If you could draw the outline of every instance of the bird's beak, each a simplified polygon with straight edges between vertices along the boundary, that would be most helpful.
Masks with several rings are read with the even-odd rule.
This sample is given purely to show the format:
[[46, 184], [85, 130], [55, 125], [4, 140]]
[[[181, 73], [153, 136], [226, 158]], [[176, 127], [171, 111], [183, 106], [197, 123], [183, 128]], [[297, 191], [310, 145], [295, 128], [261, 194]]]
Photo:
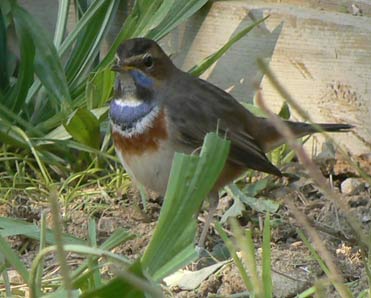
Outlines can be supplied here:
[[135, 68], [134, 67], [129, 65], [125, 65], [124, 63], [124, 65], [114, 64], [111, 68], [112, 71], [117, 72], [126, 72], [131, 70]]

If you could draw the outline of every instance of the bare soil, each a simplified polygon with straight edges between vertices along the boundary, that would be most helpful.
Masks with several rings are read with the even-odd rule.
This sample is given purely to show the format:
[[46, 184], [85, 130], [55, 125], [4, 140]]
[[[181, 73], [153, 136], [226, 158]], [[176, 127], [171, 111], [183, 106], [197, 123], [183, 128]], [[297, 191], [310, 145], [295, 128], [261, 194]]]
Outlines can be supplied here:
[[[321, 237], [322, 241], [330, 252], [345, 281], [351, 283], [352, 292], [356, 294], [367, 288], [367, 279], [357, 240], [346, 219], [333, 202], [327, 200], [306, 175], [304, 170], [297, 164], [292, 164], [291, 171], [301, 176], [299, 180], [287, 182], [277, 181], [280, 187], [263, 194], [266, 197], [279, 201], [281, 205], [277, 213], [272, 215], [273, 226], [271, 243], [272, 251], [272, 263], [275, 297], [293, 297], [314, 285], [325, 287], [328, 297], [338, 297], [333, 288], [325, 286], [327, 282], [326, 276], [298, 235], [298, 223], [284, 202], [289, 199], [309, 220]], [[87, 238], [87, 225], [89, 216], [94, 216], [97, 222], [98, 239], [102, 241], [118, 228], [125, 228], [136, 234], [136, 238], [115, 249], [116, 253], [122, 254], [134, 260], [142, 254], [152, 235], [161, 207], [161, 199], [152, 195], [144, 212], [142, 207], [139, 194], [132, 190], [130, 194], [121, 195], [113, 194], [96, 198], [96, 203], [103, 207], [93, 212], [78, 200], [68, 205], [70, 210], [64, 210], [65, 231], [80, 238]], [[332, 174], [332, 184], [340, 199], [345, 201], [349, 213], [360, 223], [363, 230], [369, 234], [371, 222], [371, 187], [366, 183], [352, 194], [345, 195], [340, 193], [340, 185], [346, 178], [357, 176], [354, 170], [343, 161], [335, 161], [328, 163], [321, 162], [320, 166], [326, 175]], [[231, 261], [203, 281], [199, 287], [193, 290], [183, 290], [178, 287], [171, 288], [168, 297], [208, 297], [212, 294], [225, 295], [222, 297], [229, 297], [233, 294], [247, 291], [236, 267]], [[41, 204], [32, 199], [19, 196], [7, 207], [2, 206], [0, 216], [16, 217], [36, 222], [40, 219], [40, 211], [48, 209], [47, 202]], [[261, 228], [260, 224], [262, 215], [248, 208], [240, 219], [240, 223], [251, 228], [254, 232], [257, 251], [257, 261], [260, 262]], [[21, 237], [11, 237], [12, 246], [20, 251], [25, 262], [30, 264], [38, 250], [37, 242]], [[223, 247], [223, 243], [213, 229], [207, 238], [206, 249], [211, 252], [217, 248]], [[218, 212], [219, 216], [232, 204], [233, 199], [227, 196], [221, 199]], [[46, 261], [48, 271], [58, 270], [56, 260], [52, 258]], [[362, 156], [363, 169], [371, 169], [371, 162], [365, 162]], [[199, 262], [187, 268], [200, 269], [204, 264]], [[78, 264], [81, 260], [77, 257], [71, 259], [71, 265]], [[200, 217], [204, 217], [207, 213], [201, 212]]]

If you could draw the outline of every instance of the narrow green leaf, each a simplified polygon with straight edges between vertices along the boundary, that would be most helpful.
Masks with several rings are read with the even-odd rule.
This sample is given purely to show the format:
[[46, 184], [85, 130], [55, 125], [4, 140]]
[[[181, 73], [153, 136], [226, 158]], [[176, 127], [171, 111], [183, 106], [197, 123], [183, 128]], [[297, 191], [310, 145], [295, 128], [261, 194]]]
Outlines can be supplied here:
[[164, 280], [167, 286], [172, 288], [174, 287], [178, 287], [183, 290], [189, 290], [187, 291], [193, 290], [192, 291], [199, 287], [201, 283], [207, 279], [210, 275], [214, 273], [224, 265], [230, 262], [230, 260], [227, 260], [216, 263], [195, 271], [193, 270], [182, 269], [167, 277]]
[[156, 40], [159, 40], [167, 34], [177, 26], [182, 23], [203, 7], [208, 1], [206, 0], [198, 0], [178, 1], [174, 1], [168, 0], [170, 1], [164, 1], [164, 5], [169, 6], [164, 8], [164, 12], [167, 12], [165, 17], [162, 16], [162, 21], [158, 25], [158, 26], [154, 28], [149, 32], [147, 36]]
[[[46, 212], [42, 212], [41, 216], [40, 225], [40, 237], [39, 252], [43, 250], [46, 246], [46, 234], [47, 230], [46, 225]], [[42, 279], [43, 275], [44, 264], [45, 262], [43, 257], [39, 265], [36, 273], [35, 282], [35, 291], [37, 292], [38, 296], [41, 296]]]
[[[95, 248], [84, 245], [66, 244], [68, 245], [63, 245], [63, 250], [67, 252], [71, 252], [83, 255], [93, 256], [100, 257], [105, 257], [111, 259], [111, 261], [125, 268], [131, 264], [128, 259], [120, 255], [115, 254], [109, 251], [103, 250], [99, 248]], [[57, 245], [52, 245], [54, 246], [49, 246], [43, 249], [34, 259], [31, 266], [30, 276], [29, 281], [29, 285], [31, 292], [31, 297], [36, 297], [36, 293], [35, 286], [36, 280], [37, 270], [43, 258], [47, 255], [51, 253], [55, 253], [57, 249]]]
[[114, 83], [115, 75], [109, 68], [105, 68], [100, 70], [96, 73], [92, 74], [87, 81], [85, 94], [87, 103], [87, 108], [90, 110], [101, 107], [110, 99], [112, 92], [112, 88]]
[[246, 210], [245, 204], [240, 200], [238, 196], [233, 196], [230, 189], [227, 187], [226, 186], [227, 191], [233, 198], [233, 203], [231, 207], [225, 212], [224, 213], [220, 221], [221, 225], [222, 224], [226, 223], [229, 218], [237, 218], [242, 216], [244, 211]]
[[61, 125], [56, 128], [43, 137], [42, 140], [44, 140], [46, 143], [46, 140], [50, 139], [57, 140], [66, 140], [71, 138], [72, 137], [70, 133], [68, 132], [64, 126], [65, 125]]
[[[302, 298], [315, 297], [315, 295], [317, 291], [316, 287], [314, 286], [312, 287], [311, 287], [302, 292], [303, 293], [297, 294], [297, 298]], [[368, 297], [369, 296], [365, 296], [364, 298]], [[359, 296], [358, 296], [359, 298], [361, 297]]]
[[73, 45], [76, 41], [79, 35], [84, 31], [86, 27], [90, 25], [90, 21], [95, 18], [96, 15], [99, 10], [105, 5], [106, 5], [106, 1], [93, 1], [91, 5], [90, 5], [88, 9], [79, 20], [75, 27], [73, 29], [64, 40], [59, 51], [59, 53], [61, 56], [67, 53], [68, 49], [69, 51]]
[[135, 235], [131, 233], [124, 229], [120, 228], [116, 230], [101, 244], [100, 248], [106, 250], [110, 250], [118, 246], [127, 241], [135, 238]]
[[[97, 298], [105, 298], [109, 297], [114, 298], [133, 298], [131, 297], [143, 298], [145, 297], [144, 290], [140, 288], [134, 286], [132, 282], [128, 282], [122, 278], [115, 278], [109, 282], [105, 285], [94, 290], [86, 292], [81, 295], [81, 298], [88, 298], [92, 297]], [[146, 282], [139, 262], [137, 262], [130, 267], [129, 272], [131, 273], [140, 280], [144, 280], [144, 284]]]
[[234, 184], [230, 184], [227, 188], [230, 192], [233, 197], [241, 201], [252, 208], [252, 209], [257, 211], [260, 212], [264, 212], [268, 211], [269, 212], [274, 213], [278, 210], [279, 206], [280, 205], [276, 202], [272, 200], [266, 199], [258, 199], [252, 196], [246, 195]]
[[264, 223], [263, 235], [262, 256], [262, 280], [264, 292], [264, 297], [267, 298], [272, 298], [273, 296], [273, 289], [271, 263], [271, 252], [270, 241], [271, 237], [270, 220], [270, 216], [267, 212], [266, 217]]
[[257, 106], [254, 104], [249, 103], [245, 102], [241, 102], [242, 105], [256, 116], [259, 117], [265, 117], [267, 116], [266, 113]]
[[42, 298], [79, 298], [80, 296], [80, 291], [76, 290], [70, 291], [65, 290], [64, 288], [60, 287], [55, 292], [42, 296]]
[[113, 16], [117, 9], [119, 2], [118, 0], [103, 0], [104, 4], [88, 22], [77, 38], [69, 60], [66, 65], [66, 75], [72, 90], [79, 86], [79, 83], [84, 82], [86, 79], [89, 71], [91, 71], [91, 66], [97, 62], [97, 56], [99, 52], [101, 43], [105, 34], [109, 27], [108, 25], [113, 18]]
[[238, 223], [236, 219], [231, 219], [230, 223], [233, 234], [237, 244], [238, 249], [241, 251], [242, 259], [244, 261], [244, 265], [248, 272], [249, 277], [251, 281], [251, 285], [252, 287], [250, 292], [253, 297], [261, 297], [263, 291], [260, 278], [259, 278], [256, 261], [255, 249], [252, 237], [252, 233], [250, 229], [246, 229], [245, 234], [242, 228]]
[[289, 107], [290, 106], [286, 103], [288, 102], [284, 102], [282, 106], [278, 115], [282, 118], [282, 119], [287, 120], [289, 119], [291, 115]]
[[333, 277], [333, 271], [332, 273], [326, 263], [318, 253], [316, 250], [309, 241], [301, 230], [297, 229], [297, 232], [299, 236], [302, 240], [303, 242], [310, 251], [312, 255], [318, 263], [323, 271], [324, 271], [326, 275], [330, 280], [332, 284], [335, 288], [341, 297], [353, 297], [349, 287], [345, 284], [342, 282], [335, 281], [332, 277]]
[[[127, 230], [123, 229], [118, 229], [112, 234], [110, 236], [100, 247], [101, 250], [111, 251], [114, 248], [126, 242], [127, 241], [135, 238], [135, 235], [128, 232]], [[89, 265], [88, 259], [87, 261], [86, 259], [71, 275], [74, 281], [73, 284], [74, 287], [81, 287], [81, 286], [85, 281], [85, 277], [81, 275], [86, 271]], [[98, 260], [98, 257], [95, 257], [96, 260]]]
[[220, 138], [214, 133], [209, 133], [205, 138], [204, 143], [199, 157], [176, 153], [174, 159], [170, 175], [168, 187], [157, 225], [152, 238], [142, 258], [143, 267], [155, 280], [159, 280], [179, 268], [185, 265], [197, 255], [194, 249], [194, 242], [196, 230], [196, 222], [195, 217], [200, 207], [203, 200], [208, 194], [216, 181], [223, 167], [229, 151], [229, 142]]
[[159, 6], [159, 1], [153, 0], [147, 4], [144, 10], [142, 1], [136, 1], [132, 10], [130, 14], [126, 19], [111, 47], [105, 58], [101, 61], [100, 67], [106, 67], [111, 64], [117, 49], [122, 42], [130, 37], [141, 36], [145, 35], [141, 31], [144, 25], [148, 24], [148, 20], [153, 14]]
[[247, 272], [246, 273], [246, 269], [241, 260], [240, 257], [238, 257], [236, 248], [232, 242], [228, 237], [226, 233], [223, 229], [220, 223], [216, 222], [215, 228], [227, 247], [232, 257], [234, 262], [238, 269], [246, 287], [248, 291], [253, 292], [253, 286], [250, 278]]
[[258, 25], [266, 20], [269, 16], [266, 17], [261, 19], [255, 22], [244, 29], [238, 33], [233, 37], [221, 48], [216, 52], [209, 56], [197, 66], [195, 66], [188, 71], [194, 76], [199, 76], [215, 62], [235, 43], [243, 37], [254, 28]]
[[[0, 236], [5, 237], [19, 235], [23, 235], [33, 239], [40, 240], [40, 228], [34, 224], [26, 222], [21, 220], [3, 217], [0, 217]], [[64, 243], [75, 244], [83, 244], [86, 242], [70, 235], [64, 234], [63, 239]], [[52, 230], [48, 229], [45, 234], [45, 239], [46, 243], [51, 244], [55, 244], [55, 240], [54, 235]]]
[[84, 108], [81, 108], [76, 110], [72, 113], [67, 121], [64, 126], [74, 139], [81, 143], [89, 146], [93, 148], [98, 149], [100, 144], [100, 139], [99, 122], [97, 118], [88, 110]]
[[268, 177], [266, 178], [264, 178], [257, 181], [256, 182], [247, 184], [243, 189], [243, 191], [246, 195], [251, 196], [256, 196], [265, 189], [267, 188], [270, 182], [270, 178]]
[[109, 108], [108, 106], [103, 106], [103, 107], [92, 109], [91, 111], [96, 118], [97, 118], [99, 122], [103, 122], [101, 121], [105, 120], [107, 121], [107, 117]]
[[0, 91], [4, 92], [9, 85], [8, 67], [7, 50], [7, 37], [5, 20], [5, 16], [4, 16], [2, 11], [0, 9]]
[[69, 11], [70, 4], [70, 0], [59, 0], [58, 3], [58, 15], [55, 29], [54, 38], [54, 44], [57, 50], [58, 49], [59, 49], [64, 37], [65, 37], [65, 32], [66, 30]]
[[249, 270], [249, 273], [253, 282], [255, 288], [255, 292], [261, 291], [260, 287], [261, 287], [258, 273], [256, 260], [255, 249], [252, 235], [252, 231], [248, 228], [245, 233], [245, 238], [240, 240], [241, 244], [240, 245], [240, 249], [242, 250], [242, 254], [246, 256], [245, 263]]
[[12, 267], [13, 266], [22, 277], [25, 283], [26, 281], [26, 284], [29, 280], [29, 273], [25, 266], [20, 259], [16, 253], [12, 250], [10, 246], [2, 236], [0, 236], [0, 251], [1, 253], [9, 263]]
[[35, 71], [38, 77], [47, 91], [51, 95], [65, 108], [69, 107], [71, 100], [64, 72], [57, 52], [45, 29], [24, 9], [17, 5], [13, 5], [12, 12], [16, 21], [20, 23], [23, 28], [28, 28], [29, 32], [32, 37], [36, 51], [35, 52]]
[[5, 105], [17, 114], [25, 103], [29, 88], [33, 82], [35, 49], [32, 35], [30, 34], [29, 29], [24, 23], [24, 22], [15, 16], [14, 21], [16, 32], [20, 45], [20, 61], [18, 75], [17, 79], [16, 84], [12, 86], [7, 95], [5, 96], [6, 100]]
[[169, 11], [170, 11], [172, 7], [177, 1], [169, 0], [164, 0], [158, 2], [162, 2], [161, 3], [159, 7], [155, 9], [153, 14], [152, 15], [150, 20], [141, 31], [146, 32], [151, 30], [157, 28], [160, 24], [165, 18], [167, 16], [169, 16]]
[[[89, 256], [88, 261], [89, 270], [92, 271], [92, 275], [89, 279], [89, 283], [91, 288], [94, 289], [99, 287], [102, 286], [102, 282], [101, 275], [99, 269], [99, 265], [97, 257]], [[88, 228], [88, 237], [89, 245], [92, 247], [97, 247], [97, 237], [96, 224], [94, 219], [90, 218], [89, 217]]]
[[317, 252], [313, 246], [301, 230], [297, 229], [297, 232], [299, 236], [305, 245], [310, 251], [315, 260], [317, 261], [323, 271], [328, 277], [330, 273], [330, 272], [326, 264], [319, 254]]

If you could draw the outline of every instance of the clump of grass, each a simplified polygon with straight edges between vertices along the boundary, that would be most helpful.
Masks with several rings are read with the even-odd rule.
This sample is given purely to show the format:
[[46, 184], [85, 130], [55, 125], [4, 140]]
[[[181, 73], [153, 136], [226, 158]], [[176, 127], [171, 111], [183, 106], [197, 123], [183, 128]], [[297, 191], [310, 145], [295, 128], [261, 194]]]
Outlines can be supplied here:
[[[3, 150], [0, 154], [2, 176], [0, 189], [4, 202], [20, 191], [30, 194], [42, 194], [42, 198], [51, 202], [55, 231], [47, 230], [43, 215], [40, 227], [23, 221], [1, 218], [0, 243], [0, 272], [3, 277], [3, 290], [9, 297], [13, 290], [7, 274], [7, 268], [12, 267], [18, 271], [30, 291], [31, 297], [40, 297], [50, 290], [48, 297], [129, 297], [162, 297], [158, 282], [167, 275], [197, 258], [194, 241], [196, 227], [195, 216], [204, 197], [217, 177], [227, 155], [228, 143], [210, 134], [205, 141], [205, 148], [200, 157], [177, 155], [173, 168], [174, 173], [154, 236], [141, 259], [133, 262], [110, 251], [135, 236], [122, 229], [117, 230], [102, 244], [98, 245], [94, 221], [89, 221], [88, 240], [84, 241], [61, 233], [60, 201], [65, 209], [81, 195], [87, 201], [97, 193], [86, 194], [86, 186], [104, 184], [113, 191], [128, 187], [122, 171], [116, 171], [116, 163], [107, 130], [107, 109], [105, 105], [112, 92], [113, 76], [108, 67], [118, 46], [123, 40], [132, 36], [146, 36], [159, 39], [205, 4], [207, 0], [181, 1], [137, 1], [108, 54], [102, 61], [98, 60], [101, 42], [110, 25], [110, 20], [117, 9], [119, 1], [93, 1], [87, 7], [81, 0], [76, 27], [65, 36], [68, 6], [69, 1], [62, 1], [53, 42], [34, 19], [21, 7], [13, 1], [5, 0], [0, 3], [0, 29], [2, 33], [14, 26], [19, 43], [21, 56], [17, 73], [14, 66], [5, 64], [7, 60], [14, 60], [14, 56], [6, 51], [7, 41], [5, 34], [1, 35], [0, 64], [7, 72], [1, 72], [0, 84], [0, 135]], [[263, 233], [263, 256], [262, 275], [258, 274], [251, 231], [243, 232], [233, 220], [232, 231], [236, 237], [236, 246], [232, 245], [218, 224], [217, 229], [229, 248], [250, 295], [273, 297], [270, 257], [270, 231], [269, 216], [266, 216]], [[27, 268], [19, 256], [11, 248], [4, 237], [20, 234], [40, 240], [40, 251], [31, 268]], [[318, 255], [312, 250], [328, 275], [329, 280], [343, 297], [351, 297], [350, 292], [318, 239], [317, 246]], [[218, 59], [237, 41], [264, 19], [238, 33], [222, 48], [190, 72], [197, 76]], [[44, 279], [43, 262], [46, 255], [57, 252], [61, 268], [61, 276], [52, 281]], [[349, 218], [363, 253], [366, 270], [371, 280], [369, 266], [369, 238], [362, 234], [354, 219]], [[291, 159], [294, 151], [284, 146], [270, 155], [274, 163], [281, 164]], [[71, 252], [85, 256], [86, 260], [72, 271], [67, 267], [66, 254]], [[326, 195], [335, 199], [315, 170], [311, 175], [325, 190]], [[103, 265], [111, 267], [114, 278], [108, 280], [101, 274]], [[307, 157], [294, 145], [299, 156], [310, 169], [314, 168]], [[279, 116], [287, 119], [290, 115], [288, 106], [284, 105]], [[313, 230], [303, 222], [304, 229], [315, 238]], [[321, 292], [316, 288], [311, 288], [310, 294]], [[250, 190], [253, 197], [257, 195], [256, 189]], [[260, 211], [272, 210], [265, 206]], [[231, 187], [236, 194], [240, 189]], [[241, 257], [236, 253], [241, 250]], [[309, 293], [302, 293], [302, 298]]]
[[[0, 240], [0, 250], [8, 264], [16, 268], [29, 288], [31, 297], [41, 297], [45, 289], [52, 287], [56, 290], [53, 295], [57, 297], [73, 297], [79, 293], [84, 297], [144, 297], [145, 292], [152, 297], [162, 297], [161, 292], [158, 285], [152, 284], [197, 258], [197, 252], [194, 245], [197, 225], [196, 220], [196, 215], [205, 196], [211, 189], [223, 168], [229, 149], [229, 142], [220, 138], [212, 132], [205, 139], [204, 145], [199, 156], [190, 156], [183, 154], [176, 154], [172, 169], [172, 173], [163, 208], [160, 215], [159, 222], [150, 243], [141, 259], [133, 263], [123, 256], [112, 253], [110, 250], [135, 236], [122, 229], [117, 230], [102, 244], [98, 245], [96, 236], [95, 223], [90, 220], [89, 227], [88, 240], [84, 241], [62, 233], [59, 206], [59, 193], [55, 186], [50, 188], [49, 199], [52, 211], [53, 225], [53, 232], [46, 229], [44, 216], [41, 221], [41, 229], [35, 225], [18, 220], [0, 219], [0, 223], [2, 235], [13, 235], [22, 234], [40, 240], [40, 251], [33, 262], [29, 271], [19, 257], [10, 247], [1, 235]], [[43, 279], [43, 259], [51, 253], [55, 253], [61, 267], [61, 278], [51, 286], [49, 281]], [[76, 269], [72, 272], [67, 264], [67, 254], [72, 252], [88, 258]], [[110, 280], [103, 279], [100, 269], [105, 265], [113, 268], [114, 278]], [[11, 292], [11, 286], [5, 277], [5, 288]], [[3, 266], [3, 273], [6, 277], [7, 266]]]

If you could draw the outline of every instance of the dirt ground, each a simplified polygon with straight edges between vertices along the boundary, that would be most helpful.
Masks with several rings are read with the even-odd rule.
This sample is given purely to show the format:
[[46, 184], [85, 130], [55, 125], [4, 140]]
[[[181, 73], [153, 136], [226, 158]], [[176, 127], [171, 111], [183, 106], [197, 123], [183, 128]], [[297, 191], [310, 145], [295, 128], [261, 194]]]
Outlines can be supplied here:
[[[324, 244], [330, 252], [344, 279], [356, 295], [368, 287], [364, 266], [356, 240], [344, 216], [334, 204], [323, 196], [321, 192], [306, 175], [301, 166], [292, 163], [288, 169], [302, 178], [289, 182], [276, 181], [281, 186], [261, 195], [280, 202], [280, 208], [272, 217], [273, 226], [271, 243], [272, 251], [272, 265], [275, 297], [293, 297], [314, 285], [325, 288], [327, 297], [338, 297], [333, 288], [325, 286], [327, 281], [324, 273], [298, 235], [297, 228], [299, 227], [295, 218], [286, 205], [284, 200], [290, 200], [307, 217], [318, 232]], [[132, 190], [130, 194], [124, 194], [117, 197], [117, 194], [96, 198], [96, 203], [105, 207], [94, 213], [97, 223], [99, 241], [102, 241], [118, 228], [125, 228], [139, 236], [116, 249], [115, 252], [122, 254], [134, 260], [142, 254], [152, 235], [161, 207], [161, 199], [154, 197], [148, 202], [147, 211], [143, 212], [138, 192]], [[323, 173], [330, 176], [334, 190], [347, 205], [349, 214], [358, 220], [364, 230], [369, 234], [371, 222], [371, 189], [369, 184], [357, 176], [353, 169], [343, 161], [319, 161]], [[184, 290], [178, 286], [167, 289], [167, 297], [206, 297], [216, 294], [226, 297], [246, 291], [239, 273], [233, 262], [228, 262], [202, 282], [200, 286], [192, 290]], [[72, 203], [65, 219], [65, 232], [86, 239], [89, 210], [80, 200]], [[2, 216], [24, 218], [30, 221], [37, 221], [41, 210], [46, 209], [48, 204], [33, 206], [27, 198], [18, 197], [15, 206], [1, 209]], [[252, 227], [255, 237], [255, 244], [259, 249], [261, 243], [261, 222], [262, 214], [248, 208], [239, 220], [242, 225]], [[13, 247], [22, 251], [24, 261], [29, 264], [33, 259], [38, 248], [37, 243], [21, 237], [11, 237]], [[212, 228], [206, 243], [207, 250], [211, 252], [226, 250], [217, 233]], [[217, 219], [233, 204], [232, 197], [224, 196], [220, 201]], [[362, 168], [371, 171], [371, 156], [359, 158], [359, 163]], [[351, 177], [357, 182], [353, 188], [346, 189], [342, 182]], [[188, 267], [187, 270], [199, 270], [206, 262], [199, 262]], [[58, 268], [54, 258], [46, 261], [49, 270]], [[206, 213], [201, 211], [200, 218], [205, 217]], [[70, 263], [80, 262], [77, 258]], [[257, 260], [260, 260], [258, 248]], [[224, 226], [228, 230], [228, 225]]]

